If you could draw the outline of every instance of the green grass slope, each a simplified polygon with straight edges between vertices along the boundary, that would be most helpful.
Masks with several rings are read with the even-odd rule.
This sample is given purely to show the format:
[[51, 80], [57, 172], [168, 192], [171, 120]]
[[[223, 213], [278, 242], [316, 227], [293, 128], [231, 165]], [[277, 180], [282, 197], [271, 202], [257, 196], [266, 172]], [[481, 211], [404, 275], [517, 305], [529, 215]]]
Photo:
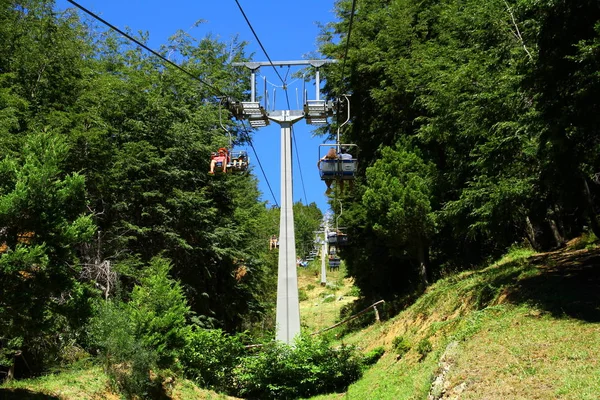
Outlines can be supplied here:
[[[409, 399], [590, 399], [600, 399], [600, 247], [591, 246], [579, 241], [560, 251], [541, 254], [516, 249], [498, 262], [480, 270], [461, 273], [436, 282], [412, 305], [393, 318], [343, 336], [342, 342], [357, 345], [364, 353], [381, 346], [385, 351], [384, 356], [345, 392], [316, 397], [312, 399], [394, 400]], [[98, 366], [0, 386], [0, 399], [50, 400], [117, 399], [122, 398], [110, 389], [109, 380]], [[313, 332], [333, 324], [340, 307], [354, 299], [351, 280], [343, 279], [342, 271], [328, 274], [328, 286], [321, 287], [316, 267], [300, 271], [302, 322], [304, 329]], [[175, 400], [226, 399], [230, 397], [199, 389], [189, 381], [176, 380], [163, 384], [167, 398]]]
[[565, 250], [537, 255], [527, 251], [514, 251], [497, 263], [481, 270], [462, 273], [442, 280], [434, 284], [411, 306], [392, 319], [345, 336], [342, 341], [357, 345], [366, 351], [382, 345], [385, 350], [384, 356], [344, 393], [319, 396], [313, 399], [529, 399], [600, 399], [600, 247], [580, 248], [575, 241]]

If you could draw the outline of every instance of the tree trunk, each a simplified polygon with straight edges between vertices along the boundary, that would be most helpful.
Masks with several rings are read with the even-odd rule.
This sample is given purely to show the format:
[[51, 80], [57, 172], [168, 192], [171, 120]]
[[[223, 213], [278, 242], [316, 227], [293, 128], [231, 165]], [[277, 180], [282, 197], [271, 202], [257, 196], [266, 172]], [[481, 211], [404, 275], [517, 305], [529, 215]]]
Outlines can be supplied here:
[[13, 380], [14, 378], [14, 372], [16, 361], [16, 356], [14, 356], [13, 359], [13, 361], [9, 368], [6, 380], [6, 382], [9, 382]]
[[598, 221], [596, 213], [594, 209], [594, 204], [586, 177], [582, 177], [583, 183], [584, 195], [586, 202], [586, 206], [588, 217], [590, 221], [590, 226], [593, 232], [596, 236], [600, 238], [600, 225]]
[[528, 215], [525, 219], [526, 223], [526, 236], [533, 249], [537, 251], [540, 251], [540, 246], [536, 239], [535, 229]]
[[557, 210], [558, 208], [555, 204], [554, 207], [548, 208], [546, 214], [547, 212], [547, 220], [554, 238], [557, 247], [560, 248], [564, 246], [566, 242], [562, 233], [558, 226], [557, 221], [561, 222], [560, 221], [560, 214]]
[[424, 288], [425, 288], [429, 285], [427, 277], [427, 273], [425, 259], [426, 259], [425, 255], [426, 249], [422, 239], [419, 241], [418, 250], [419, 272], [419, 276], [421, 280], [421, 282]]
[[552, 233], [556, 243], [557, 247], [563, 247], [565, 243], [564, 239], [560, 233], [556, 223], [553, 218], [548, 218], [548, 222], [550, 226]]

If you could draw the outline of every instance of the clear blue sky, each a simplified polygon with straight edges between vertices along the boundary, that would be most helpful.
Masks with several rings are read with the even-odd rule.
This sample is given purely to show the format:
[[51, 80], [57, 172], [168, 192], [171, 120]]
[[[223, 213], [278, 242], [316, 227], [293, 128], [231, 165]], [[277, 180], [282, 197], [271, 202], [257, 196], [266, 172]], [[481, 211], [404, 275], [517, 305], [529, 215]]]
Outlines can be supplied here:
[[[146, 31], [150, 34], [149, 47], [156, 50], [173, 34], [180, 29], [199, 39], [210, 33], [224, 41], [238, 35], [241, 40], [248, 42], [247, 54], [254, 54], [253, 61], [268, 61], [234, 0], [207, 1], [179, 0], [164, 1], [150, 0], [75, 0], [81, 5], [121, 29], [128, 27], [134, 32]], [[274, 61], [300, 60], [317, 50], [316, 40], [319, 30], [316, 22], [325, 23], [334, 20], [334, 0], [306, 0], [300, 1], [278, 0], [239, 0], [241, 5], [269, 56]], [[320, 180], [316, 164], [319, 154], [319, 144], [323, 143], [323, 138], [312, 138], [314, 129], [303, 120], [294, 125], [296, 149], [293, 155], [294, 173], [294, 201], [315, 202], [324, 213], [329, 208], [325, 194], [325, 184]], [[280, 201], [280, 155], [280, 125], [272, 124], [253, 133], [254, 144], [278, 204]], [[263, 199], [273, 205], [273, 198], [249, 147], [254, 174], [258, 177]], [[273, 68], [262, 67], [260, 71], [258, 94], [263, 92], [263, 75], [271, 84], [282, 85]], [[288, 77], [290, 105], [292, 109], [302, 109], [296, 103], [296, 89], [301, 100], [302, 83]], [[285, 94], [280, 88], [277, 92], [277, 109], [286, 109]], [[64, 0], [56, 0], [56, 6], [59, 10], [74, 7]], [[306, 86], [310, 99], [315, 97], [314, 82]], [[195, 22], [201, 19], [207, 21], [196, 28], [191, 28]], [[275, 86], [268, 84], [269, 92], [271, 97]], [[284, 78], [286, 69], [280, 68], [279, 72]]]

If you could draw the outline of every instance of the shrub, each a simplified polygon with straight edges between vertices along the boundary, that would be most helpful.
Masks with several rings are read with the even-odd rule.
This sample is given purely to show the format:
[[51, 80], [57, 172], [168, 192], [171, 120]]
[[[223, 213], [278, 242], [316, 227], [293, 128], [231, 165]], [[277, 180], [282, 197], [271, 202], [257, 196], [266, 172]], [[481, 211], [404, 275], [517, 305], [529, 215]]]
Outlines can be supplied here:
[[156, 349], [158, 357], [158, 365], [163, 368], [171, 368], [186, 344], [186, 337], [190, 329], [186, 322], [186, 317], [189, 311], [182, 288], [178, 282], [168, 276], [171, 266], [170, 261], [156, 256], [151, 262], [148, 268], [144, 270], [144, 274], [140, 279], [140, 284], [135, 286], [131, 295], [131, 300], [128, 304], [128, 312], [134, 327], [136, 337], [147, 347]]
[[305, 290], [300, 289], [298, 292], [298, 295], [299, 301], [305, 301], [309, 299], [308, 295]]
[[96, 314], [91, 320], [88, 328], [92, 347], [98, 349], [107, 373], [115, 384], [129, 397], [146, 397], [154, 384], [149, 372], [158, 368], [167, 368], [178, 367], [176, 360], [185, 347], [187, 335], [191, 328], [186, 325], [186, 316], [189, 312], [181, 287], [177, 282], [169, 278], [170, 263], [165, 259], [154, 258], [140, 279], [140, 284], [135, 286], [131, 294], [131, 302], [125, 303], [116, 300], [99, 303]]
[[221, 391], [231, 391], [234, 385], [233, 374], [234, 367], [238, 364], [240, 358], [245, 350], [240, 337], [230, 336], [224, 333], [220, 330], [213, 330], [197, 329], [189, 333], [187, 340], [188, 343], [182, 355], [181, 361], [184, 367], [186, 376], [195, 381], [203, 387], [214, 389]]
[[420, 354], [420, 359], [424, 359], [427, 355], [429, 353], [432, 351], [432, 346], [431, 342], [427, 339], [423, 339], [418, 343], [416, 351]]
[[235, 372], [238, 385], [238, 391], [236, 395], [246, 398], [275, 399], [289, 399], [303, 397], [310, 397], [318, 394], [344, 390], [361, 376], [361, 360], [353, 347], [345, 346], [335, 349], [331, 348], [328, 342], [320, 338], [302, 337], [296, 341], [294, 348], [281, 343], [271, 343], [267, 345], [256, 355], [243, 358], [240, 365]]
[[130, 320], [125, 304], [117, 301], [109, 301], [100, 305], [95, 316], [91, 321], [88, 328], [92, 345], [99, 350], [99, 356], [103, 363], [106, 372], [114, 385], [129, 397], [146, 395], [151, 388], [152, 383], [149, 377], [149, 371], [156, 367], [157, 354], [150, 349], [143, 346], [135, 336], [133, 325]]
[[363, 365], [366, 366], [370, 366], [376, 363], [382, 357], [385, 352], [384, 346], [380, 346], [373, 349], [367, 353], [363, 356]]
[[346, 295], [349, 296], [355, 297], [359, 297], [361, 296], [360, 287], [353, 285], [347, 293]]
[[392, 342], [392, 346], [395, 352], [401, 357], [409, 351], [411, 347], [409, 342], [403, 337], [402, 336], [398, 336], [394, 338]]

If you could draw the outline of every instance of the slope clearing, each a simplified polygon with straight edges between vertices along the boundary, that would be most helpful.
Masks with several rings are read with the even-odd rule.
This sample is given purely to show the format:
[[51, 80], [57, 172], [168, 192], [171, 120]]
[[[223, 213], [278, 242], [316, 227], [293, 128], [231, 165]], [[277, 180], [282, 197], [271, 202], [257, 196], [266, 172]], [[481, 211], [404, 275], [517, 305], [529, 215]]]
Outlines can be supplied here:
[[386, 352], [378, 363], [366, 372], [362, 379], [351, 386], [347, 393], [319, 396], [314, 399], [599, 399], [600, 383], [600, 247], [579, 248], [578, 242], [574, 242], [566, 249], [550, 253], [536, 254], [524, 251], [515, 251], [489, 267], [452, 276], [435, 283], [412, 305], [392, 319], [345, 336], [343, 341], [368, 350], [382, 345]]
[[[541, 254], [516, 250], [489, 267], [454, 275], [435, 283], [413, 304], [391, 319], [342, 336], [343, 343], [356, 345], [364, 352], [380, 347], [386, 351], [380, 360], [344, 393], [319, 396], [313, 399], [523, 399], [598, 399], [600, 389], [600, 248], [573, 241], [565, 250]], [[118, 399], [118, 394], [111, 392], [108, 379], [98, 367], [94, 367], [0, 386], [0, 399]], [[328, 273], [328, 286], [321, 286], [315, 265], [299, 272], [299, 281], [303, 330], [314, 332], [335, 324], [340, 307], [355, 299], [351, 280], [343, 278], [342, 272]], [[230, 397], [199, 389], [188, 381], [178, 380], [164, 384], [166, 399], [226, 399]], [[332, 331], [339, 334], [341, 327]]]

